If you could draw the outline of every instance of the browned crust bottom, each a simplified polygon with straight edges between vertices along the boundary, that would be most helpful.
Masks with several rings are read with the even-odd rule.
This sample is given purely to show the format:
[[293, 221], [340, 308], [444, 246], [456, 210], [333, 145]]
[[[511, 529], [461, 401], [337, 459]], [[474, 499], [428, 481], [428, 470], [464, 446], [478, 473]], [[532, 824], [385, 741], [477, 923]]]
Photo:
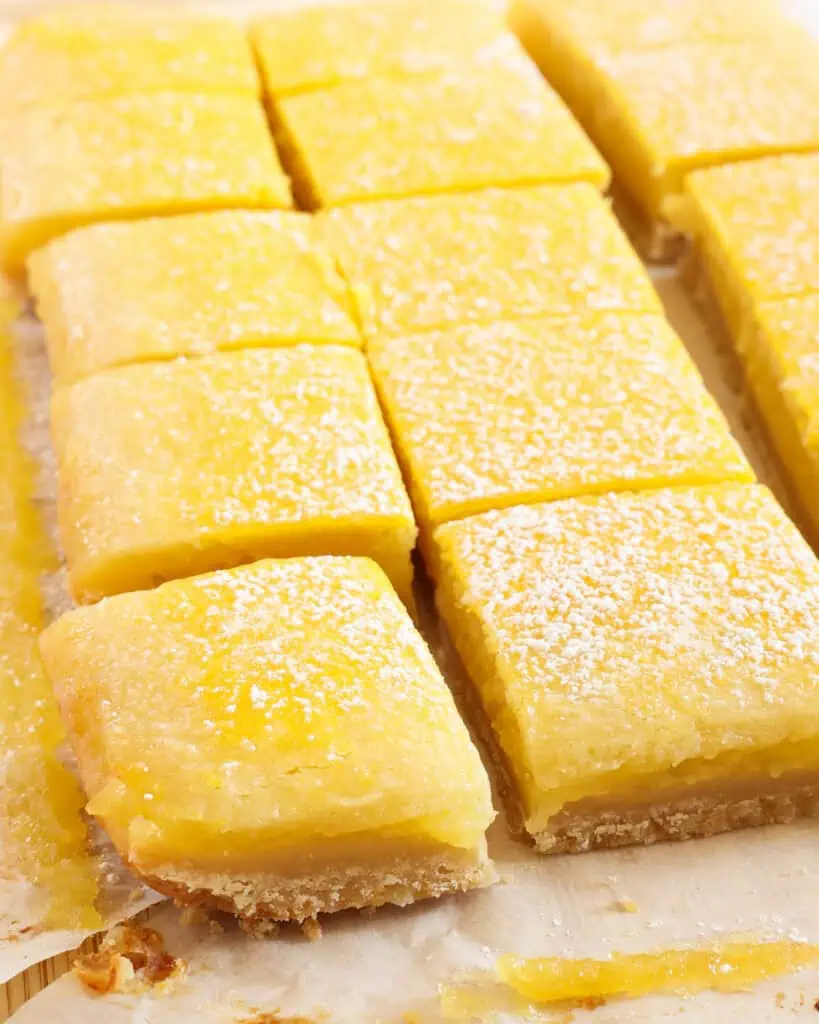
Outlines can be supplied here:
[[614, 809], [581, 810], [582, 803], [567, 808], [553, 818], [547, 830], [534, 835], [535, 848], [544, 853], [574, 853], [632, 845], [648, 845], [663, 841], [680, 841], [711, 836], [737, 829], [792, 822], [798, 818], [819, 816], [819, 775], [795, 774], [777, 779], [764, 778], [746, 783], [744, 796], [727, 796], [723, 792], [708, 796], [695, 792], [662, 801]]
[[266, 924], [289, 921], [302, 922], [320, 914], [352, 909], [372, 908], [388, 904], [403, 906], [419, 900], [491, 885], [497, 878], [483, 843], [473, 850], [442, 849], [424, 857], [398, 858], [370, 867], [350, 867], [305, 877], [288, 877], [273, 873], [254, 873], [244, 878], [166, 866], [143, 875], [144, 880], [154, 889], [173, 898], [177, 904], [227, 912], [238, 917], [254, 930], [264, 931]]

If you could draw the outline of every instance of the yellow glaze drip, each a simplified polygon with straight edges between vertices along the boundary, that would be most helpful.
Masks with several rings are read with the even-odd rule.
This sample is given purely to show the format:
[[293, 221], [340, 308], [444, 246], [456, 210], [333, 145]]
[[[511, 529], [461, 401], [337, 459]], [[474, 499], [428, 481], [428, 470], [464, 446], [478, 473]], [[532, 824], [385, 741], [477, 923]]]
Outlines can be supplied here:
[[726, 992], [741, 991], [767, 978], [791, 973], [819, 964], [819, 945], [805, 942], [785, 941], [768, 942], [736, 941], [699, 949], [670, 949], [640, 954], [616, 954], [607, 960], [547, 958], [522, 959], [509, 955], [499, 958], [497, 969], [500, 978], [517, 993], [541, 1003], [574, 1002], [618, 997], [637, 998], [651, 994], [672, 993], [692, 995], [709, 989]]
[[86, 827], [80, 812], [84, 798], [75, 778], [64, 766], [59, 753], [65, 737], [51, 689], [43, 675], [36, 643], [43, 619], [38, 577], [54, 556], [30, 502], [32, 486], [31, 469], [18, 438], [22, 412], [13, 375], [10, 338], [12, 324], [21, 308], [16, 300], [2, 296], [0, 300], [0, 709], [0, 741], [4, 750], [0, 780], [0, 875], [7, 879], [23, 879], [44, 890], [50, 899], [45, 919], [54, 926], [93, 928], [101, 924], [94, 906], [97, 888], [96, 870], [86, 850]]

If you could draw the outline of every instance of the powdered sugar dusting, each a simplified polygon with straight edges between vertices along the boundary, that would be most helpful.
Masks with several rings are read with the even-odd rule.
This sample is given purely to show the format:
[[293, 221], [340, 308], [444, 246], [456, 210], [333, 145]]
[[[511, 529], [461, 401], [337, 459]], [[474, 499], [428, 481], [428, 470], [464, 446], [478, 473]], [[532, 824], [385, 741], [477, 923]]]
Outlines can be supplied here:
[[519, 48], [492, 61], [458, 63], [438, 75], [401, 78], [371, 78], [282, 99], [275, 110], [309, 172], [319, 203], [328, 206], [368, 199], [545, 182], [589, 181], [602, 187], [608, 178], [605, 165], [558, 95]]
[[660, 311], [660, 304], [646, 272], [599, 194], [589, 185], [580, 184], [558, 188], [546, 186], [511, 190], [488, 190], [462, 195], [426, 197], [369, 203], [334, 210], [318, 217], [352, 287], [367, 293], [368, 301], [359, 303], [365, 334], [390, 336], [471, 322], [491, 322], [506, 318], [588, 310]]
[[289, 535], [294, 545], [310, 529], [316, 531], [316, 543], [340, 543], [337, 532], [365, 527], [370, 531], [372, 549], [410, 550], [414, 533], [412, 514], [362, 353], [348, 347], [302, 345], [287, 349], [253, 350], [194, 359], [121, 368], [91, 377], [57, 393], [53, 418], [60, 476], [64, 484], [60, 506], [63, 545], [72, 572], [97, 559], [114, 566], [117, 558], [141, 550], [147, 562], [140, 571], [162, 577], [175, 545], [199, 553], [187, 571], [203, 571], [224, 546], [246, 561], [271, 537]]
[[539, 318], [370, 342], [368, 354], [391, 426], [408, 472], [421, 519], [432, 524], [497, 507], [599, 491], [752, 478], [750, 469], [676, 335], [661, 317], [609, 315], [592, 318]]
[[[754, 39], [687, 42], [644, 51], [621, 52], [601, 60], [601, 69], [623, 124], [638, 125], [640, 142], [645, 148], [646, 174], [658, 179], [670, 169], [685, 171], [697, 167], [819, 146], [819, 112], [814, 101], [819, 82], [815, 48], [807, 36], [796, 38], [785, 31], [773, 36]], [[631, 181], [631, 190], [635, 193], [648, 182]]]
[[267, 13], [252, 27], [252, 36], [269, 91], [276, 97], [310, 88], [324, 87], [353, 79], [380, 78], [389, 75], [413, 75], [436, 72], [459, 60], [470, 64], [481, 59], [485, 51], [508, 46], [502, 13], [491, 4], [462, 0], [449, 0], [445, 3], [418, 3], [414, 0], [384, 4], [373, 2], [312, 5], [290, 5]]
[[331, 342], [360, 344], [345, 283], [335, 269], [330, 255], [320, 244], [314, 222], [308, 215], [289, 211], [228, 211], [95, 225], [71, 233], [32, 257], [31, 286], [47, 333], [51, 366], [61, 381], [79, 378], [111, 365], [226, 349], [297, 342]]
[[[2, 214], [10, 245], [37, 246], [53, 235], [92, 221], [216, 207], [286, 207], [291, 205], [287, 180], [277, 161], [261, 104], [246, 96], [158, 92], [32, 109], [4, 122], [4, 143], [0, 157], [0, 171], [3, 179]], [[44, 225], [46, 237], [28, 238], [26, 226]], [[19, 228], [19, 240], [11, 229]]]
[[4, 50], [0, 76], [0, 88], [4, 101], [14, 107], [47, 104], [159, 89], [176, 89], [200, 92], [233, 92], [256, 96], [259, 85], [248, 43], [241, 26], [228, 19], [203, 17], [165, 9], [160, 12], [121, 5], [102, 7], [72, 5], [68, 11], [52, 10], [29, 19], [15, 29]]
[[507, 716], [518, 724], [537, 784], [544, 790], [597, 778], [627, 765], [634, 771], [666, 770], [685, 761], [817, 736], [819, 716], [819, 563], [765, 487], [727, 484], [708, 488], [666, 490], [640, 495], [615, 495], [505, 510], [443, 526], [437, 532], [447, 586], [456, 596], [449, 624], [457, 636], [466, 616], [477, 616], [507, 710], [501, 714], [493, 697], [495, 723]]
[[760, 301], [801, 294], [819, 289], [819, 155], [793, 155], [746, 162], [697, 172], [689, 178], [688, 189], [701, 217], [706, 245], [715, 251], [737, 279], [735, 285], [747, 289], [750, 297]]

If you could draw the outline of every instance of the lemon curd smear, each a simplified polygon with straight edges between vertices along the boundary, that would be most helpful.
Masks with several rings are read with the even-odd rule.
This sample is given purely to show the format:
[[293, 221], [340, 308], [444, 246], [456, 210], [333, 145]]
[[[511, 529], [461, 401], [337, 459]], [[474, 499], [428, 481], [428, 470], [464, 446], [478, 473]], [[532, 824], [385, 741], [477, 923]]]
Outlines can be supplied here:
[[32, 468], [19, 440], [23, 411], [13, 372], [11, 341], [12, 325], [22, 306], [9, 296], [0, 296], [0, 708], [0, 740], [4, 749], [0, 781], [0, 877], [26, 881], [41, 889], [47, 897], [44, 921], [55, 927], [96, 928], [102, 923], [94, 906], [97, 890], [97, 869], [87, 850], [87, 831], [81, 812], [83, 796], [77, 781], [61, 760], [61, 749], [66, 738], [51, 689], [44, 676], [36, 644], [44, 616], [38, 578], [55, 556], [30, 501], [33, 487]]
[[708, 990], [736, 993], [768, 978], [788, 974], [819, 965], [819, 944], [784, 940], [768, 942], [736, 941], [699, 949], [666, 949], [651, 953], [617, 954], [606, 960], [551, 957], [524, 959], [507, 954], [497, 961], [497, 972], [501, 980], [519, 994], [540, 1003], [574, 1002], [618, 997], [637, 998], [652, 994], [670, 993], [692, 995]]

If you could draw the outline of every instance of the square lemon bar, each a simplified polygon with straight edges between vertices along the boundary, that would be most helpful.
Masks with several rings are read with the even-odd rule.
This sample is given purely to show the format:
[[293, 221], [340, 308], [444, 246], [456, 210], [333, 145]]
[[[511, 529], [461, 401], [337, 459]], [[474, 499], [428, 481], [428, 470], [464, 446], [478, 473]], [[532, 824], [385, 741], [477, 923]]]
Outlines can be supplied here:
[[507, 774], [509, 802], [541, 852], [559, 852], [690, 837], [819, 813], [819, 562], [764, 486], [729, 483], [710, 487], [669, 489], [633, 495], [615, 494], [495, 511], [439, 527], [435, 534], [442, 569], [438, 595], [439, 608], [473, 682], [500, 765]]
[[116, 368], [57, 390], [52, 403], [52, 430], [58, 463], [60, 532], [73, 596], [82, 603], [123, 591], [147, 588], [161, 581], [268, 557], [326, 554], [367, 555], [381, 564], [404, 599], [411, 603], [412, 570], [410, 561], [416, 530], [410, 505], [362, 353], [350, 347], [304, 345], [280, 349], [256, 349], [183, 360]]
[[362, 345], [362, 339], [353, 319], [352, 297], [322, 242], [312, 217], [292, 211], [244, 211], [233, 210], [89, 226], [70, 233], [33, 254], [29, 261], [29, 285], [46, 332], [51, 367], [58, 383], [70, 382], [111, 366], [247, 347], [284, 345], [302, 342]]
[[154, 887], [183, 901], [221, 907], [251, 921], [305, 919], [322, 912], [410, 901], [488, 884], [494, 879], [483, 836], [493, 816], [487, 775], [431, 654], [381, 570], [368, 559], [323, 557], [264, 562], [166, 584], [152, 591], [118, 596], [65, 615], [46, 631], [41, 642], [46, 667], [60, 701], [89, 800], [88, 811], [102, 821], [125, 861]]
[[807, 296], [761, 303], [740, 336], [738, 347], [746, 378], [793, 488], [807, 531], [815, 542], [819, 544], [819, 293]]
[[372, 341], [367, 353], [420, 523], [428, 531], [444, 522], [502, 507], [607, 491], [754, 479], [752, 472], [678, 337], [661, 315], [607, 314], [574, 318], [539, 318], [488, 325], [465, 325], [441, 332]]
[[609, 310], [661, 312], [662, 307], [649, 278], [602, 197], [591, 185], [581, 183], [563, 187], [541, 186], [510, 190], [490, 189], [468, 194], [424, 197], [368, 203], [332, 210], [318, 217], [352, 287], [365, 337], [404, 335], [471, 322], [486, 322], [537, 315]]
[[12, 32], [0, 57], [0, 105], [4, 110], [159, 90], [242, 93], [252, 97], [259, 94], [260, 86], [249, 42], [240, 24], [228, 20], [121, 5], [102, 6], [98, 4], [51, 11], [23, 20]]
[[291, 5], [257, 19], [251, 27], [251, 35], [267, 92], [273, 99], [310, 89], [325, 88], [350, 80], [434, 72], [447, 68], [452, 62], [464, 59], [482, 59], [492, 53], [498, 40], [507, 33], [502, 11], [497, 4], [472, 0], [394, 0], [388, 4], [372, 0], [362, 3]]
[[694, 172], [686, 180], [685, 211], [687, 226], [694, 239], [696, 259], [709, 284], [732, 335], [738, 337], [746, 321], [760, 302], [819, 291], [819, 153], [768, 158]]
[[279, 165], [261, 105], [250, 96], [159, 92], [32, 109], [2, 119], [0, 157], [0, 262], [7, 271], [21, 272], [28, 254], [54, 238], [86, 223], [232, 207], [291, 207], [288, 181]]
[[702, 39], [632, 50], [620, 50], [600, 57], [586, 51], [580, 40], [570, 56], [553, 53], [549, 18], [529, 38], [529, 49], [561, 93], [612, 168], [615, 183], [637, 211], [638, 230], [651, 257], [663, 257], [678, 251], [682, 227], [678, 209], [686, 175], [697, 168], [777, 154], [819, 149], [819, 109], [814, 101], [819, 85], [819, 44], [784, 21], [781, 31], [745, 39]]
[[294, 180], [294, 192], [302, 205], [312, 209], [365, 200], [544, 182], [588, 181], [603, 190], [609, 183], [608, 168], [558, 96], [510, 36], [511, 51], [501, 59], [481, 63], [455, 61], [446, 72], [435, 75], [365, 79], [285, 98], [275, 104], [274, 121], [284, 163]]

